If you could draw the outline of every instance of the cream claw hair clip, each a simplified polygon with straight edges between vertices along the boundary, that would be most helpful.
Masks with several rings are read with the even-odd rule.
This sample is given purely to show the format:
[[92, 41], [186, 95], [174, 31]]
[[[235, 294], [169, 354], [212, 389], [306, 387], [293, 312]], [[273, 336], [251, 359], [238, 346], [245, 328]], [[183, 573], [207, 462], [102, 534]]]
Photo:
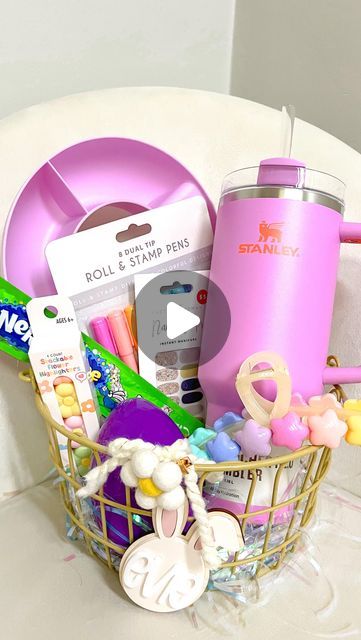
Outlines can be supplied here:
[[[291, 380], [286, 362], [277, 354], [273, 352], [263, 351], [252, 355], [243, 362], [239, 370], [236, 380], [236, 388], [242, 402], [246, 410], [259, 425], [265, 426], [269, 426], [271, 420], [283, 417], [290, 409], [291, 395], [292, 391], [291, 384]], [[276, 397], [273, 402], [263, 397], [254, 387], [254, 383], [259, 382], [268, 382], [270, 381], [275, 382], [277, 387]]]

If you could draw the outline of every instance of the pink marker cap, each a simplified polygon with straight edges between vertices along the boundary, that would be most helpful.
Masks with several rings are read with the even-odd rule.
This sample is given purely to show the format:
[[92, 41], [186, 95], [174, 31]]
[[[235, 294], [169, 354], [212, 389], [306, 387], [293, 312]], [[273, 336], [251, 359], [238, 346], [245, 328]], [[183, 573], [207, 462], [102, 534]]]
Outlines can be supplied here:
[[90, 322], [90, 326], [92, 334], [95, 340], [112, 354], [118, 355], [107, 320], [105, 317], [95, 317]]
[[122, 310], [115, 310], [108, 315], [108, 320], [114, 342], [118, 351], [120, 357], [126, 365], [138, 373], [138, 369], [133, 350], [133, 343], [128, 323], [125, 315]]

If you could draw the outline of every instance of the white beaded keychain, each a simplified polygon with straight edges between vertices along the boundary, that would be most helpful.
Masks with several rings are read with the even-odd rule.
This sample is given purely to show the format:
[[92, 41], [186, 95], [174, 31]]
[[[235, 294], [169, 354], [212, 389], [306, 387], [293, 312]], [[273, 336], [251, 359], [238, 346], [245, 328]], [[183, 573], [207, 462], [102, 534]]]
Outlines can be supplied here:
[[[78, 498], [85, 498], [96, 493], [106, 481], [110, 473], [121, 466], [120, 479], [127, 486], [135, 489], [135, 499], [140, 507], [146, 509], [162, 509], [168, 511], [176, 510], [184, 505], [186, 499], [185, 492], [190, 503], [197, 526], [201, 545], [201, 553], [206, 566], [210, 569], [218, 568], [221, 562], [217, 552], [214, 536], [204, 501], [198, 486], [198, 477], [193, 464], [205, 462], [193, 455], [187, 439], [180, 439], [168, 446], [155, 445], [139, 439], [129, 440], [125, 438], [118, 438], [110, 443], [107, 450], [108, 457], [103, 464], [93, 468], [85, 477], [86, 485], [77, 491]], [[213, 482], [220, 481], [224, 475], [219, 473], [208, 474], [208, 481]], [[181, 485], [184, 478], [185, 491]]]

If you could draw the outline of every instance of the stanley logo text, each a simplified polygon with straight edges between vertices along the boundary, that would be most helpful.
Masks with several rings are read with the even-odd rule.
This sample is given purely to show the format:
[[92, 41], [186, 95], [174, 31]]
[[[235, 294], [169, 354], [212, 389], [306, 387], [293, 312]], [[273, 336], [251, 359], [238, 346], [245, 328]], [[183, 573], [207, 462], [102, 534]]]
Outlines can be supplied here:
[[239, 253], [244, 254], [256, 253], [282, 255], [293, 257], [299, 257], [300, 253], [298, 247], [293, 247], [282, 243], [283, 228], [284, 222], [267, 224], [267, 221], [262, 221], [259, 226], [259, 237], [257, 243], [240, 243], [238, 249]]

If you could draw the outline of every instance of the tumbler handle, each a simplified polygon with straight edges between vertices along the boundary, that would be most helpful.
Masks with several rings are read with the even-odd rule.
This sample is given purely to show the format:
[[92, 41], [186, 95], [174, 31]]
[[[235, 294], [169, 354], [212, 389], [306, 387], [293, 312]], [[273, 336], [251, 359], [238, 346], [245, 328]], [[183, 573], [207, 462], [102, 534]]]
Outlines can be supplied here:
[[342, 222], [340, 225], [340, 243], [361, 243], [361, 223], [357, 222], [356, 223], [352, 222]]
[[[323, 374], [323, 383], [328, 385], [343, 384], [352, 384], [361, 382], [361, 366], [355, 367], [326, 367]], [[351, 243], [361, 243], [361, 223], [346, 222], [342, 222], [340, 226], [340, 242]]]

